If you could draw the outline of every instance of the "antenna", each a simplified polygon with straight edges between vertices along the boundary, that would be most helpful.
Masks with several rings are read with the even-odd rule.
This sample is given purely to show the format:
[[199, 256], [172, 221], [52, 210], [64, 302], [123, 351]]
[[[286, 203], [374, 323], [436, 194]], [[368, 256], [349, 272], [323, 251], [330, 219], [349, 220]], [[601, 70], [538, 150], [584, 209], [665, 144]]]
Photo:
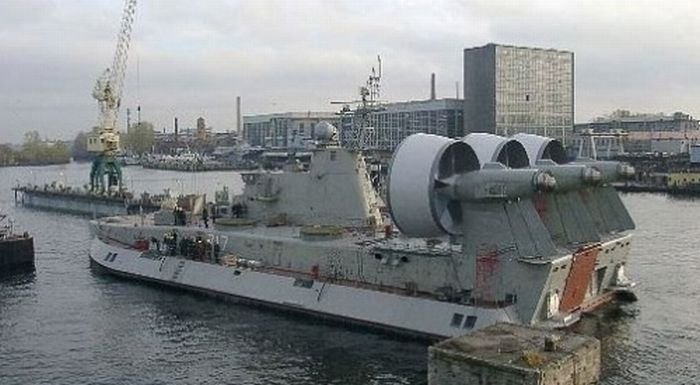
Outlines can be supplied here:
[[[373, 122], [373, 112], [382, 110], [380, 99], [382, 67], [381, 57], [377, 54], [377, 67], [373, 66], [364, 86], [359, 87], [360, 96], [359, 100], [346, 101], [331, 101], [331, 104], [342, 104], [343, 107], [339, 113], [341, 120], [341, 142], [344, 147], [355, 150], [365, 150], [378, 147], [377, 139], [378, 137]], [[351, 109], [350, 105], [355, 105], [355, 109]]]
[[141, 113], [140, 100], [140, 58], [138, 54], [137, 53], [136, 62], [136, 93], [137, 109], [138, 115], [137, 120], [140, 125], [141, 122], [141, 118], [140, 111]]

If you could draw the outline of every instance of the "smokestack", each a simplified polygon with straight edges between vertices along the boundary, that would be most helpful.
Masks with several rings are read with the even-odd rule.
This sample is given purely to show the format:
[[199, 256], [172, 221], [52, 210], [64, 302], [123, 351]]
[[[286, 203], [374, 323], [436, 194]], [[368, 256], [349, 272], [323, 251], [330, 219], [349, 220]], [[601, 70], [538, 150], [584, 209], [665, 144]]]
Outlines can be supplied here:
[[236, 118], [236, 130], [238, 134], [240, 134], [242, 130], [241, 111], [241, 97], [237, 95], [236, 100], [236, 109], [237, 113]]
[[431, 75], [430, 94], [430, 100], [435, 100], [436, 98], [436, 92], [435, 77], [435, 73], [432, 73]]
[[177, 142], [178, 136], [178, 119], [176, 116], [174, 119], [174, 131], [175, 139]]

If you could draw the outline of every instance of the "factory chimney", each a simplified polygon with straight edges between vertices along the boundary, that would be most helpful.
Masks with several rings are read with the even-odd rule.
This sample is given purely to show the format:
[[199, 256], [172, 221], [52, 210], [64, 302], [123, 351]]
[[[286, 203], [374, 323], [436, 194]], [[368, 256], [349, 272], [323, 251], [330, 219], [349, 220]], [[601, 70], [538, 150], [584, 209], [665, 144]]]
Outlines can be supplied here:
[[174, 119], [174, 131], [175, 141], [179, 140], [178, 139], [178, 119], [176, 116]]
[[241, 128], [242, 123], [241, 118], [241, 97], [237, 95], [236, 100], [236, 130], [239, 135], [240, 135], [242, 127]]
[[430, 93], [430, 100], [435, 100], [436, 98], [436, 90], [435, 77], [435, 73], [433, 73], [431, 74]]

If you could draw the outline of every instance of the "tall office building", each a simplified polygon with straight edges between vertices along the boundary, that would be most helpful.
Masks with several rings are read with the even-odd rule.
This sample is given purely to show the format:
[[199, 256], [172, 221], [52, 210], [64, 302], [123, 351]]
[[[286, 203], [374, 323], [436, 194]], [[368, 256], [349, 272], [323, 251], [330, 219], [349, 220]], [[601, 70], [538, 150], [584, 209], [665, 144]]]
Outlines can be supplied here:
[[486, 132], [506, 136], [522, 132], [554, 137], [567, 142], [572, 135], [574, 118], [574, 52], [556, 50], [491, 44], [464, 50], [464, 131], [469, 132]]

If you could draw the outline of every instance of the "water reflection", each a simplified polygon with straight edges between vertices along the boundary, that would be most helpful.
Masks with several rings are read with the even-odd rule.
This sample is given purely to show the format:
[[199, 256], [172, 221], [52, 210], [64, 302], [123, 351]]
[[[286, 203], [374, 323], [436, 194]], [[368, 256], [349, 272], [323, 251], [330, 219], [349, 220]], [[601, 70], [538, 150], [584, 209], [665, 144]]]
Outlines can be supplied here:
[[[320, 383], [339, 384], [387, 384], [424, 383], [426, 376], [426, 345], [409, 341], [401, 341], [387, 336], [320, 323], [312, 319], [211, 298], [201, 295], [164, 289], [152, 285], [125, 281], [95, 271], [95, 278], [105, 280], [100, 287], [99, 314], [104, 315], [101, 339], [128, 341], [129, 350], [121, 360], [133, 356], [147, 356], [148, 360], [137, 363], [158, 370], [194, 363], [227, 375], [233, 372], [257, 383], [274, 383], [278, 382], [302, 384]], [[203, 369], [197, 376], [210, 376]], [[135, 295], [139, 296], [139, 302], [132, 301]], [[113, 318], [112, 313], [119, 313], [119, 317]]]

